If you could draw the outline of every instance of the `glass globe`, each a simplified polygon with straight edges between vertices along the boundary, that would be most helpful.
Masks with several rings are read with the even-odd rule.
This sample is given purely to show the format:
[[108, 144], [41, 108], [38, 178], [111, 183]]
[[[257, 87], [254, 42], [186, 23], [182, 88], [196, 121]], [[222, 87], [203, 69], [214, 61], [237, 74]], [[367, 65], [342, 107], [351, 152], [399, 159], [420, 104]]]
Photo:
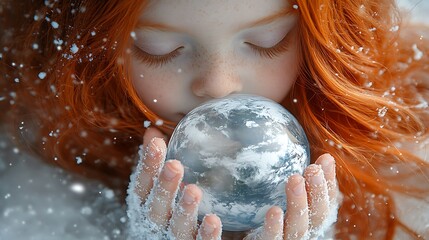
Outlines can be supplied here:
[[263, 223], [265, 214], [271, 206], [277, 205], [286, 210], [286, 198], [284, 190], [285, 182], [289, 176], [295, 173], [302, 174], [310, 159], [309, 145], [304, 131], [294, 116], [280, 105], [264, 97], [240, 94], [234, 94], [225, 98], [212, 100], [196, 108], [187, 114], [179, 123], [172, 134], [167, 151], [167, 159], [177, 159], [184, 165], [185, 171], [183, 182], [187, 184], [196, 183], [203, 191], [203, 198], [199, 208], [199, 220], [203, 218], [205, 214], [216, 213], [222, 220], [223, 229], [229, 231], [244, 231], [258, 227]]

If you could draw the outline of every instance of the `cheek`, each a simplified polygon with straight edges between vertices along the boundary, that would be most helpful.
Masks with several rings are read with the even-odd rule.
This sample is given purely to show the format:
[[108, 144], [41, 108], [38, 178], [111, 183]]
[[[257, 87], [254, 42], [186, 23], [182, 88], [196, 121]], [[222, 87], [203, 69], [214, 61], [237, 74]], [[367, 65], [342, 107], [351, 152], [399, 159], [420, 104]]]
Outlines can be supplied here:
[[284, 99], [289, 92], [292, 86], [295, 82], [298, 74], [298, 61], [295, 54], [289, 54], [281, 58], [274, 59], [263, 64], [258, 64], [254, 71], [256, 84], [255, 88], [258, 94], [269, 98], [275, 101], [279, 102]]
[[[132, 82], [140, 98], [145, 105], [156, 114], [162, 118], [169, 120], [174, 120], [174, 116], [175, 112], [178, 94], [175, 90], [180, 87], [175, 85], [179, 82], [176, 74], [173, 74], [167, 71], [161, 72], [160, 70], [143, 68], [139, 62], [133, 62], [132, 69]], [[175, 75], [175, 78], [172, 76]], [[174, 81], [170, 80], [174, 79]]]

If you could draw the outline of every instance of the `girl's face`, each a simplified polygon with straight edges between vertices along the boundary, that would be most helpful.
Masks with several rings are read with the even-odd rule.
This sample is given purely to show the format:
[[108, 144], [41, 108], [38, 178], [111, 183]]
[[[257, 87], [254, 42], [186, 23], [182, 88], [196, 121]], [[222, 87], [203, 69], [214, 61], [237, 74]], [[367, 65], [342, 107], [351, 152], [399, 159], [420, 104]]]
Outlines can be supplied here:
[[221, 98], [233, 93], [246, 93], [260, 95], [279, 102], [286, 96], [297, 77], [299, 58], [298, 54], [297, 23], [297, 14], [293, 13], [294, 8], [285, 0], [197, 0], [157, 0], [151, 1], [139, 19], [139, 24], [132, 36], [135, 40], [132, 47], [132, 81], [143, 102], [155, 113], [164, 119], [177, 122], [188, 112], [205, 101], [215, 98]]

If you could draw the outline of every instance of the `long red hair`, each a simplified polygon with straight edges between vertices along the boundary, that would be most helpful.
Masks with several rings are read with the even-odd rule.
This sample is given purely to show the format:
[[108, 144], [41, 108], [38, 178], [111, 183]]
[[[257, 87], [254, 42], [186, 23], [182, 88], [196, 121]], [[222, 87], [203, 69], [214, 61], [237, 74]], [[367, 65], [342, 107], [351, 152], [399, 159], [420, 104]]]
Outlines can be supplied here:
[[[344, 198], [336, 227], [336, 237], [347, 240], [352, 234], [360, 239], [375, 238], [391, 239], [399, 226], [413, 237], [419, 237], [397, 218], [392, 190], [416, 197], [428, 195], [428, 163], [394, 144], [405, 141], [415, 142], [427, 137], [427, 108], [421, 108], [415, 96], [421, 91], [422, 82], [429, 79], [428, 41], [411, 31], [404, 35], [394, 0], [358, 0], [354, 1], [298, 0], [300, 48], [303, 57], [300, 75], [292, 92], [282, 103], [299, 119], [308, 134], [313, 157], [329, 151], [336, 159], [338, 180]], [[24, 3], [9, 3], [7, 14], [2, 23], [5, 31], [15, 38], [3, 38], [1, 43], [8, 48], [2, 55], [0, 66], [5, 79], [0, 85], [6, 99], [0, 102], [2, 108], [12, 108], [14, 129], [20, 129], [24, 143], [47, 160], [68, 170], [101, 180], [114, 187], [124, 190], [135, 162], [133, 158], [145, 130], [143, 123], [149, 120], [154, 122], [159, 118], [140, 101], [129, 79], [128, 70], [130, 34], [148, 1], [130, 1], [110, 0], [105, 2], [96, 0], [33, 4], [31, 9]], [[413, 43], [425, 54], [413, 60]], [[165, 121], [162, 130], [168, 131], [175, 125]], [[403, 183], [409, 180], [427, 183], [420, 186]], [[388, 171], [393, 167], [400, 172]]]

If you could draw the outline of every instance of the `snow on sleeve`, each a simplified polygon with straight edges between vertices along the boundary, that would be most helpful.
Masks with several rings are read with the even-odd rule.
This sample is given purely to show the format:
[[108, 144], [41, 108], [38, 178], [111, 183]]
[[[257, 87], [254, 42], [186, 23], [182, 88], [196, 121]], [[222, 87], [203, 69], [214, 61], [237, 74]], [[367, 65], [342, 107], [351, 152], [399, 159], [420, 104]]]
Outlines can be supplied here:
[[[138, 164], [134, 172], [131, 176], [129, 186], [127, 192], [128, 195], [126, 199], [127, 206], [128, 224], [128, 233], [129, 239], [138, 240], [143, 240], [147, 239], [147, 236], [151, 236], [151, 239], [156, 240], [169, 239], [167, 236], [169, 235], [168, 231], [160, 228], [157, 225], [147, 218], [149, 210], [148, 204], [144, 204], [143, 205], [139, 195], [136, 192], [138, 185], [137, 177], [140, 175], [144, 165], [143, 161], [145, 153], [143, 147], [144, 146], [140, 146], [139, 155], [139, 159]], [[152, 194], [149, 194], [149, 196], [146, 200], [146, 203], [152, 202]], [[157, 179], [155, 179], [155, 186]]]

